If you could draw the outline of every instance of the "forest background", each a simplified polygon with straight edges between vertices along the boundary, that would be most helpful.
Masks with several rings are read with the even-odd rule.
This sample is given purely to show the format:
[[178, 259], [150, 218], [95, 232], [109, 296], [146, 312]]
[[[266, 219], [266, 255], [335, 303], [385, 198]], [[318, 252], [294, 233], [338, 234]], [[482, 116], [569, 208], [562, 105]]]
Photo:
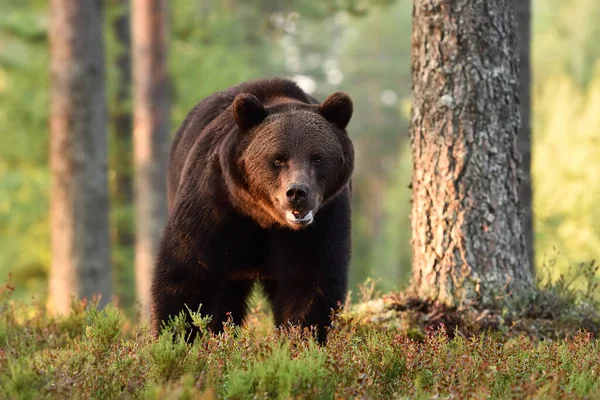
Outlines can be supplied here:
[[[376, 1], [363, 11], [334, 13], [310, 0], [294, 2], [294, 11], [286, 10], [285, 2], [277, 0], [223, 1], [192, 1], [176, 0], [169, 2], [169, 68], [171, 107], [170, 130], [173, 134], [189, 109], [206, 95], [248, 79], [274, 75], [293, 77], [303, 88], [321, 100], [333, 90], [345, 90], [354, 98], [356, 111], [349, 129], [357, 150], [357, 168], [354, 179], [354, 242], [350, 288], [370, 277], [380, 280], [377, 287], [385, 291], [406, 286], [410, 277], [410, 182], [412, 164], [409, 140], [411, 1]], [[600, 41], [600, 4], [595, 0], [536, 0], [532, 2], [532, 165], [536, 268], [540, 271], [545, 264], [553, 276], [568, 274], [570, 266], [600, 258], [600, 142]], [[18, 298], [46, 295], [50, 260], [50, 238], [49, 207], [50, 173], [48, 165], [49, 69], [47, 34], [49, 18], [47, 0], [0, 0], [0, 187], [0, 282], [11, 274]], [[131, 102], [119, 100], [119, 55], [123, 49], [115, 24], [124, 11], [119, 1], [107, 1], [104, 12], [108, 101], [110, 115], [109, 158], [113, 284], [120, 305], [127, 308], [135, 302], [133, 259], [134, 212], [130, 193], [119, 189], [119, 179], [131, 179], [131, 140], [118, 133], [118, 117], [131, 111]]]

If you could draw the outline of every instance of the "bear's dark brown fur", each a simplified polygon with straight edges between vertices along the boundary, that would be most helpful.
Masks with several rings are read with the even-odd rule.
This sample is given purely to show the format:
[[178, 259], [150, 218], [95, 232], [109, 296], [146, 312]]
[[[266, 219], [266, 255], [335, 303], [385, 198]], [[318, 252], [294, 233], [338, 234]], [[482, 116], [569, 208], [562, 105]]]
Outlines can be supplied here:
[[322, 104], [302, 91], [293, 81], [277, 78], [247, 82], [209, 96], [196, 105], [184, 120], [172, 144], [168, 169], [169, 220], [165, 229], [155, 267], [152, 286], [152, 325], [156, 334], [164, 322], [187, 307], [212, 316], [210, 330], [219, 331], [229, 312], [235, 324], [241, 323], [246, 313], [246, 300], [255, 279], [260, 282], [272, 306], [276, 324], [289, 323], [317, 327], [319, 341], [324, 342], [332, 310], [345, 301], [351, 244], [351, 176], [354, 165], [353, 147], [345, 129], [352, 115], [353, 107], [350, 98], [342, 92], [332, 93]]

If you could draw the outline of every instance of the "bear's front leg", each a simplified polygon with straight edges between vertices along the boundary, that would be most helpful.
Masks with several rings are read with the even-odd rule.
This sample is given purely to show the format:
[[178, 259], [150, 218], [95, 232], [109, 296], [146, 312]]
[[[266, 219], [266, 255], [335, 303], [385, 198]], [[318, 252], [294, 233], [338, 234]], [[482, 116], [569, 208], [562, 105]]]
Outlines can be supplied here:
[[347, 293], [347, 280], [351, 251], [351, 231], [349, 190], [347, 189], [317, 213], [314, 224], [298, 231], [283, 230], [274, 232], [271, 237], [269, 263], [275, 274], [275, 281], [264, 284], [267, 294], [272, 303], [277, 324], [290, 322], [304, 326], [314, 325], [317, 329], [319, 342], [324, 344], [327, 334], [326, 330], [331, 324], [331, 311], [337, 309], [339, 303], [344, 304]]
[[224, 284], [223, 270], [210, 265], [202, 261], [202, 253], [198, 251], [197, 242], [170, 224], [166, 228], [160, 247], [155, 266], [151, 290], [152, 308], [152, 316], [151, 321], [153, 332], [157, 337], [168, 320], [184, 310], [190, 327], [186, 339], [192, 342], [199, 328], [192, 326], [192, 319], [189, 313], [188, 308], [192, 311], [198, 311], [199, 307], [202, 315], [211, 315], [213, 319], [208, 327], [212, 330], [219, 330], [220, 326], [218, 319], [219, 313], [219, 306]]
[[325, 279], [321, 277], [318, 281], [290, 280], [277, 283], [271, 282], [265, 284], [265, 290], [273, 305], [275, 323], [279, 326], [290, 323], [304, 328], [311, 327], [316, 328], [317, 340], [322, 345], [326, 343], [328, 329], [331, 325], [332, 312], [336, 311], [345, 302], [347, 291], [345, 278], [329, 277]]

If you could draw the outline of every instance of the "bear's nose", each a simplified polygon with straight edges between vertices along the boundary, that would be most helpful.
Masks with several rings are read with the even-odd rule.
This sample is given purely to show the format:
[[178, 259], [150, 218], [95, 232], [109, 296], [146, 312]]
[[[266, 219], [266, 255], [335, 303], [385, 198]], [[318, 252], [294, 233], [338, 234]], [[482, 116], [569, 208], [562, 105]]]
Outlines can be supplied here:
[[288, 190], [287, 188], [286, 194], [288, 201], [293, 204], [297, 204], [301, 203], [305, 201], [308, 195], [309, 190], [307, 186], [302, 184], [294, 184], [289, 185]]

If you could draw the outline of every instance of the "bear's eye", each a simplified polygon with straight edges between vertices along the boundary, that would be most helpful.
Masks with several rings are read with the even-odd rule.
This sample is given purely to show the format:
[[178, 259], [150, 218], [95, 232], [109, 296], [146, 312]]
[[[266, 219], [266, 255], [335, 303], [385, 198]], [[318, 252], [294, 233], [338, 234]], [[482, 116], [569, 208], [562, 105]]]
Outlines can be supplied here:
[[273, 164], [278, 167], [280, 167], [284, 165], [285, 161], [281, 158], [276, 158], [273, 160]]
[[320, 156], [315, 156], [317, 157], [313, 157], [312, 161], [313, 165], [318, 166], [322, 164], [322, 160]]

